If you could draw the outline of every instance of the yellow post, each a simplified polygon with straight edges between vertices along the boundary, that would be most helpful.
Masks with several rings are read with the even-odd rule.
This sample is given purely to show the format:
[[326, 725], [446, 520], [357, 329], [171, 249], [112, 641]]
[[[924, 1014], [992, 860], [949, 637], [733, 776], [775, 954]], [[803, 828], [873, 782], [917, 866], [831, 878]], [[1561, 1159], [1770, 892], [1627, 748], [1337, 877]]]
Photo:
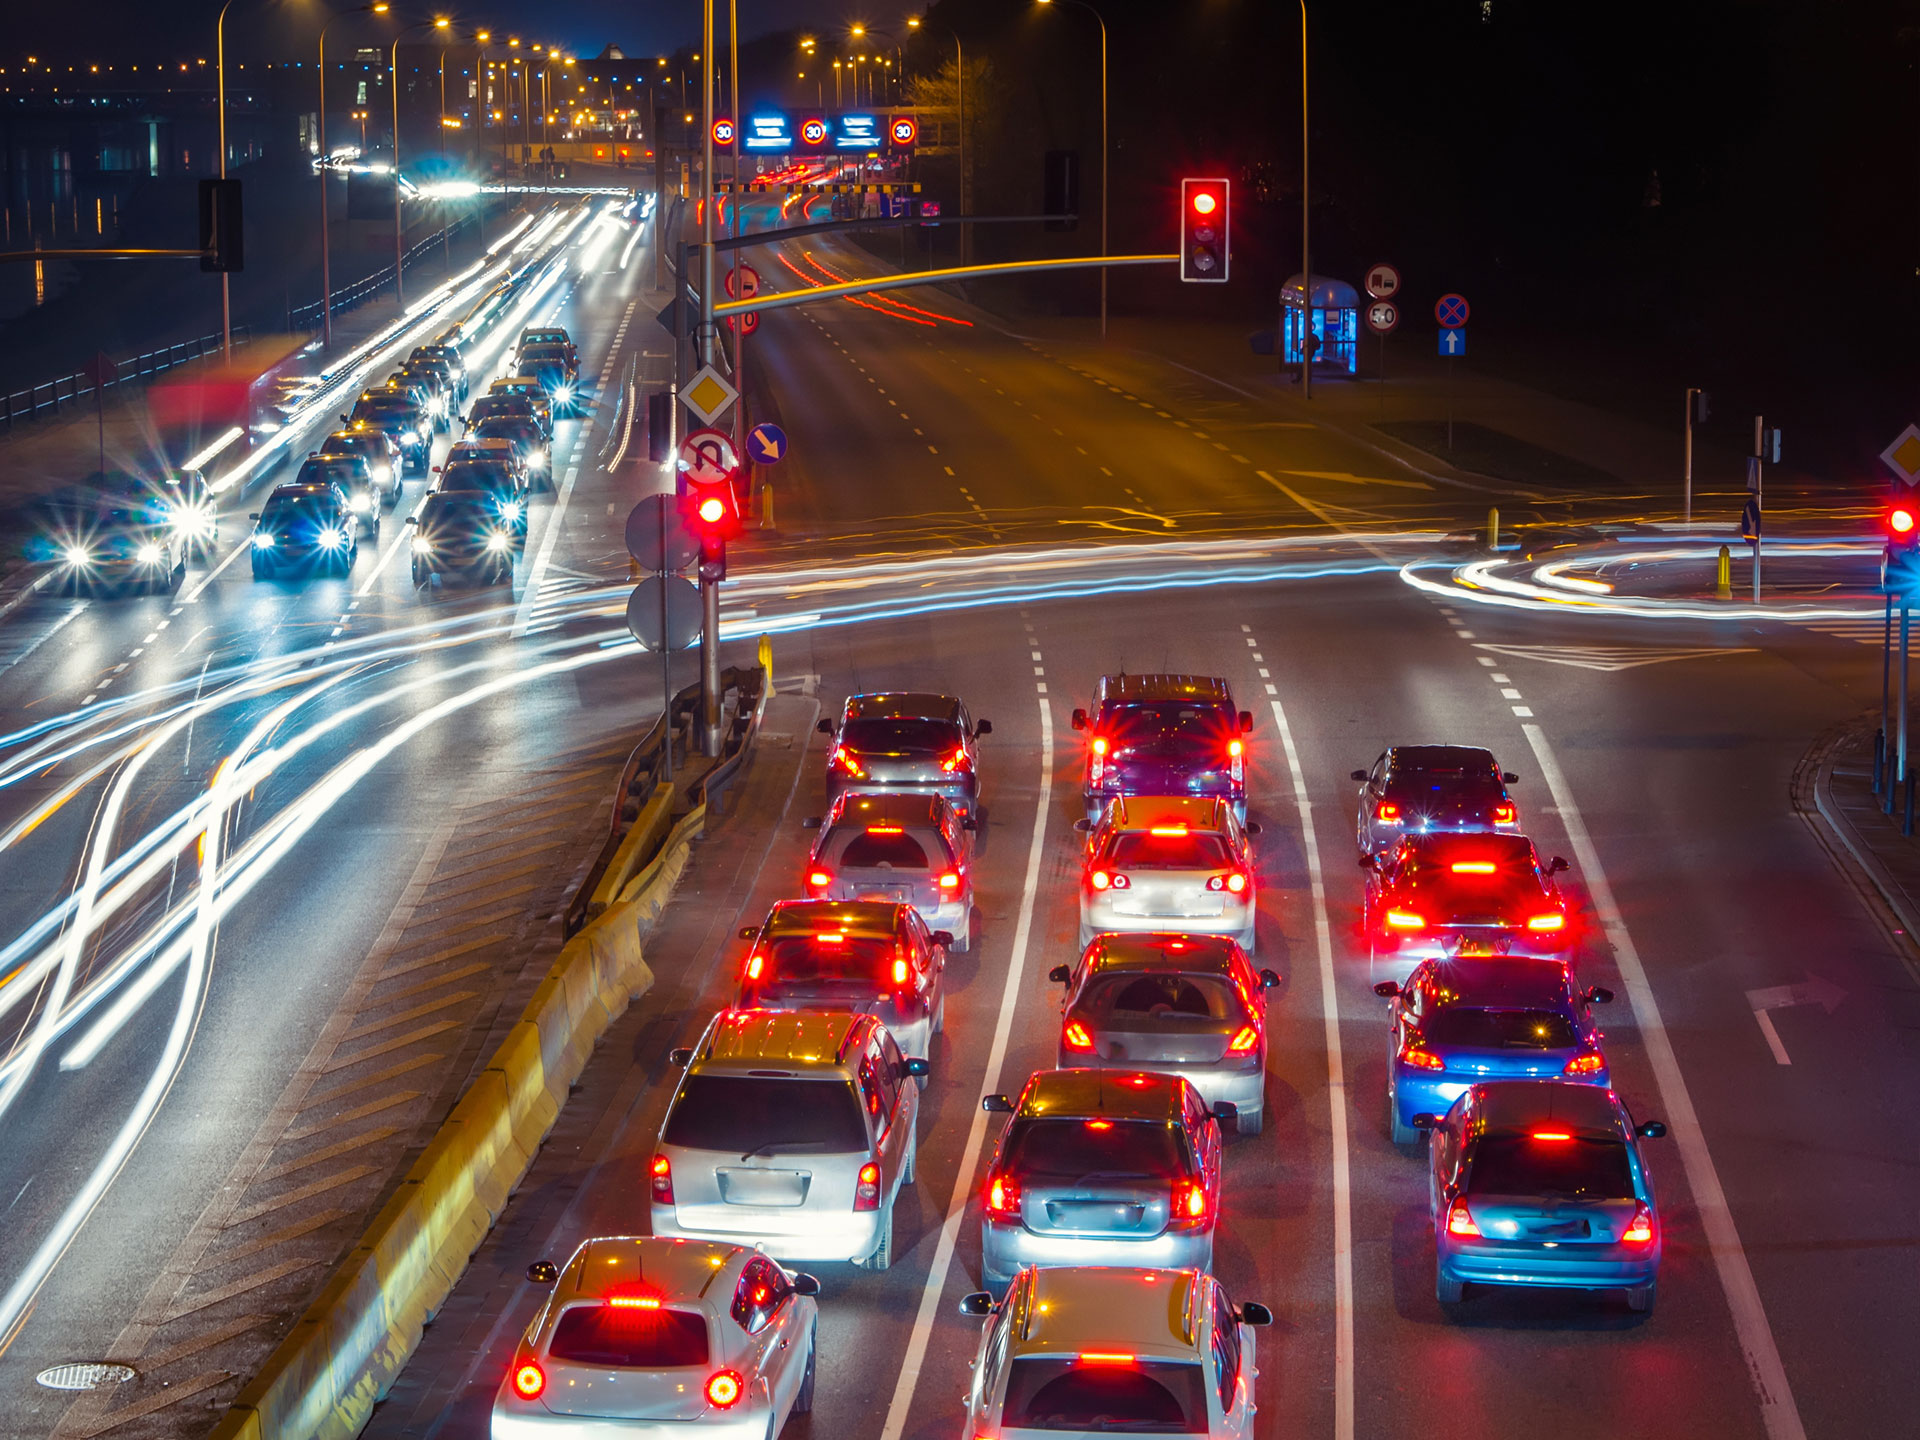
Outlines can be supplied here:
[[1490, 507], [1488, 514], [1487, 527], [1487, 544], [1490, 551], [1497, 551], [1499, 546], [1499, 512], [1497, 507]]
[[638, 581], [641, 577], [641, 572], [638, 560], [630, 556], [629, 561], [629, 572], [627, 578], [631, 581]]
[[757, 663], [762, 669], [765, 676], [765, 691], [769, 694], [773, 694], [772, 669], [772, 650], [770, 636], [764, 634], [759, 638], [757, 652]]
[[1731, 566], [1730, 547], [1722, 545], [1718, 552], [1716, 591], [1718, 598], [1730, 599], [1732, 594], [1731, 585]]
[[770, 482], [763, 482], [760, 489], [761, 511], [759, 524], [761, 529], [775, 529], [774, 512], [774, 499], [773, 488]]

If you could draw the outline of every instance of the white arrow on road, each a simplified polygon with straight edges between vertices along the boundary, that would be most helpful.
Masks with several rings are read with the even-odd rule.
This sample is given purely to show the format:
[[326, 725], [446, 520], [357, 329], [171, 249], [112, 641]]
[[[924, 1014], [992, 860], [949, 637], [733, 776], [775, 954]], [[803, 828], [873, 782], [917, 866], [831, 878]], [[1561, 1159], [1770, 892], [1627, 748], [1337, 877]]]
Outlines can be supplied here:
[[1830, 1015], [1847, 995], [1846, 990], [1818, 976], [1804, 982], [1745, 991], [1746, 997], [1777, 1064], [1791, 1065], [1790, 1059], [1769, 1014], [1771, 1010], [1817, 1003]]

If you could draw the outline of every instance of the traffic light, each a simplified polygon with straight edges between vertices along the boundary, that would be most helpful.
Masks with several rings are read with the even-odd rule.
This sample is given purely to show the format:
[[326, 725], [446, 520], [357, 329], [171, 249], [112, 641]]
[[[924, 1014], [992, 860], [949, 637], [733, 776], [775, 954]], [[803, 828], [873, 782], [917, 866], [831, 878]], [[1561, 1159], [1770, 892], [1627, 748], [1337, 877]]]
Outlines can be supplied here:
[[1187, 178], [1182, 181], [1181, 208], [1181, 281], [1193, 283], [1219, 283], [1228, 280], [1229, 262], [1229, 180]]
[[700, 576], [704, 581], [725, 579], [725, 543], [743, 530], [743, 520], [734, 483], [730, 477], [726, 481], [690, 485], [684, 500], [689, 528], [700, 543]]
[[241, 182], [236, 179], [209, 179], [199, 181], [199, 247], [202, 252], [200, 267], [205, 272], [240, 272], [243, 268], [243, 248]]
[[1920, 596], [1920, 505], [1911, 500], [1898, 500], [1889, 504], [1883, 515], [1883, 527], [1886, 537], [1886, 562], [1885, 589], [1908, 599]]

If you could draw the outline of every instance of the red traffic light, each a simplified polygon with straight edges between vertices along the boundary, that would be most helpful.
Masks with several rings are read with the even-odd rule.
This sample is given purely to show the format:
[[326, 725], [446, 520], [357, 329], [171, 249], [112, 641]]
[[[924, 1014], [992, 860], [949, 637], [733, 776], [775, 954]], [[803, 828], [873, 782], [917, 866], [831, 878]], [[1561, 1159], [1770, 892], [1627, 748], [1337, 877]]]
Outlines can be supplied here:
[[1180, 278], [1183, 282], [1221, 283], [1227, 280], [1229, 264], [1230, 181], [1217, 177], [1188, 177], [1181, 181], [1181, 209], [1179, 216], [1181, 237]]
[[710, 495], [698, 503], [697, 510], [698, 519], [710, 525], [717, 524], [726, 519], [730, 508], [721, 497]]
[[1913, 533], [1917, 524], [1915, 512], [1911, 508], [1903, 506], [1895, 506], [1887, 516], [1887, 527], [1896, 535], [1907, 535]]
[[1211, 191], [1199, 190], [1194, 193], [1191, 200], [1192, 207], [1195, 212], [1202, 215], [1211, 215], [1216, 209], [1218, 205], [1218, 199]]

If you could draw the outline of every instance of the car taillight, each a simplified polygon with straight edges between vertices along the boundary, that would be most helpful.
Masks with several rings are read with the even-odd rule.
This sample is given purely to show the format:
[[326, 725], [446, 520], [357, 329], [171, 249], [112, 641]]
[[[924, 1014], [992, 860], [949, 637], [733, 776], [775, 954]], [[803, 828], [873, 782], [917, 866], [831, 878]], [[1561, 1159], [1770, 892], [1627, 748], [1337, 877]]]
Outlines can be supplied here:
[[670, 1161], [664, 1154], [656, 1154], [651, 1162], [650, 1175], [652, 1200], [657, 1204], [674, 1204], [674, 1193]]
[[1397, 1057], [1401, 1062], [1416, 1068], [1438, 1071], [1445, 1069], [1445, 1062], [1440, 1056], [1425, 1048], [1418, 1033], [1409, 1031], [1405, 1034]]
[[1605, 1059], [1602, 1053], [1598, 1051], [1575, 1056], [1566, 1063], [1563, 1073], [1568, 1076], [1586, 1076], [1598, 1074], [1605, 1068]]
[[1634, 1216], [1621, 1237], [1622, 1243], [1637, 1244], [1650, 1244], [1654, 1237], [1653, 1217], [1646, 1203], [1639, 1203]]
[[1493, 823], [1498, 824], [1511, 824], [1516, 822], [1516, 807], [1511, 804], [1500, 804], [1494, 806], [1492, 811]]
[[521, 1399], [530, 1400], [538, 1398], [544, 1391], [546, 1384], [544, 1372], [538, 1364], [528, 1361], [516, 1366], [512, 1378], [514, 1391]]
[[1447, 1230], [1450, 1235], [1469, 1237], [1481, 1237], [1481, 1231], [1473, 1219], [1463, 1198], [1455, 1198], [1449, 1210], [1447, 1220]]
[[1086, 1029], [1078, 1022], [1070, 1021], [1063, 1027], [1062, 1038], [1064, 1048], [1070, 1051], [1085, 1053], [1092, 1053], [1095, 1047], [1092, 1038]]
[[1424, 928], [1424, 917], [1415, 912], [1396, 910], [1389, 910], [1385, 917], [1387, 926], [1394, 929], [1415, 930]]
[[1095, 737], [1090, 741], [1089, 782], [1096, 786], [1102, 783], [1109, 748], [1108, 741], [1103, 737]]
[[876, 1162], [868, 1162], [862, 1166], [858, 1174], [853, 1209], [857, 1212], [878, 1210], [880, 1201], [880, 1169]]
[[1127, 889], [1130, 883], [1127, 876], [1120, 873], [1094, 869], [1089, 876], [1089, 883], [1094, 890], [1099, 891], [1110, 889]]
[[1082, 1352], [1078, 1358], [1080, 1363], [1089, 1365], [1134, 1366], [1137, 1362], [1136, 1356], [1131, 1353], [1107, 1352]]
[[938, 879], [939, 888], [944, 891], [955, 891], [960, 887], [961, 875], [958, 870], [943, 872]]
[[1397, 823], [1400, 819], [1400, 807], [1394, 802], [1380, 802], [1376, 808], [1375, 817], [1379, 821], [1391, 823]]
[[993, 1175], [989, 1180], [986, 1191], [986, 1210], [989, 1215], [1000, 1220], [1019, 1220], [1021, 1213], [1021, 1191], [1019, 1181], [1014, 1177], [1003, 1175]]
[[1209, 1204], [1204, 1185], [1194, 1180], [1175, 1180], [1172, 1186], [1169, 1229], [1191, 1229], [1203, 1227], [1209, 1218]]
[[858, 756], [843, 746], [836, 746], [829, 761], [829, 768], [856, 779], [865, 778], [865, 772], [858, 762]]
[[765, 958], [761, 952], [756, 950], [749, 954], [744, 971], [744, 975], [747, 980], [758, 980], [764, 972]]
[[942, 759], [940, 763], [942, 771], [948, 773], [972, 773], [972, 761], [963, 747], [958, 747], [949, 755]]
[[731, 1408], [739, 1400], [744, 1392], [744, 1382], [738, 1372], [729, 1369], [717, 1372], [710, 1377], [706, 1385], [706, 1395], [710, 1403], [721, 1409]]
[[1224, 891], [1236, 894], [1244, 893], [1248, 887], [1248, 879], [1246, 875], [1237, 871], [1209, 877], [1205, 887], [1209, 891]]
[[1258, 1029], [1250, 1024], [1242, 1027], [1231, 1039], [1228, 1046], [1228, 1052], [1232, 1054], [1248, 1054], [1258, 1045], [1259, 1035]]
[[897, 987], [904, 986], [909, 983], [911, 973], [908, 961], [903, 958], [896, 958], [892, 964], [892, 983]]
[[1244, 743], [1237, 738], [1228, 741], [1229, 773], [1232, 781], [1238, 782], [1244, 779]]
[[1566, 922], [1565, 914], [1558, 912], [1551, 912], [1530, 917], [1527, 922], [1527, 929], [1536, 932], [1551, 932], [1563, 929]]
[[832, 884], [833, 878], [832, 874], [824, 870], [813, 870], [807, 874], [807, 883], [810, 888], [821, 891], [825, 890]]

